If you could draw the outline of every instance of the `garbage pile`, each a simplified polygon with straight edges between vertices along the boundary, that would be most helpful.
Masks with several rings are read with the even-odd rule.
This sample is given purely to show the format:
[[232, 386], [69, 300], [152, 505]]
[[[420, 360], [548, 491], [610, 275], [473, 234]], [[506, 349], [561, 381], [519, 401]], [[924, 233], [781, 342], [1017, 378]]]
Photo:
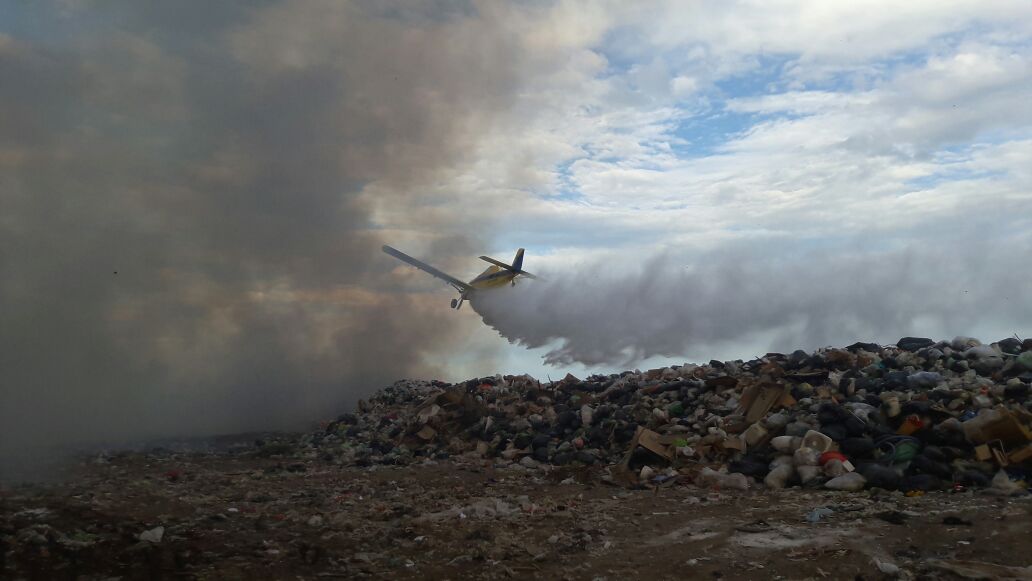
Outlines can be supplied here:
[[966, 336], [943, 342], [906, 336], [891, 347], [868, 343], [787, 354], [771, 353], [750, 361], [708, 362], [579, 379], [571, 375], [547, 384], [525, 375], [480, 378], [457, 384], [420, 381], [397, 381], [319, 431], [302, 437], [302, 453], [344, 465], [403, 464], [467, 455], [493, 459], [498, 464], [524, 469], [571, 465], [590, 466], [605, 473], [604, 480], [629, 486], [653, 486], [686, 479], [702, 486], [745, 489], [762, 484], [773, 489], [797, 486], [849, 491], [876, 488], [919, 494], [927, 491], [976, 487], [1000, 494], [1024, 494], [1032, 480], [1032, 388], [1032, 340], [1007, 339], [987, 345]]

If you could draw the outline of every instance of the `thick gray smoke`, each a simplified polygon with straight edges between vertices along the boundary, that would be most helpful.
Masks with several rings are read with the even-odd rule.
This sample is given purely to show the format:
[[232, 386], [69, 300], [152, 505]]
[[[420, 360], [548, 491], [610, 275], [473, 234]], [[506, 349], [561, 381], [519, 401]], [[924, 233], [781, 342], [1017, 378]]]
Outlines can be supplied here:
[[[461, 161], [482, 120], [506, 110], [520, 56], [495, 26], [460, 7], [436, 6], [431, 17], [381, 3], [238, 3], [179, 2], [167, 4], [103, 3], [78, 13], [81, 5], [32, 3], [17, 7], [0, 35], [0, 444], [0, 456], [160, 435], [205, 434], [295, 426], [327, 417], [389, 381], [429, 370], [423, 360], [436, 349], [446, 349], [458, 329], [446, 309], [425, 310], [416, 299], [388, 290], [393, 263], [378, 251], [384, 241], [369, 216], [377, 203], [402, 208], [441, 169]], [[478, 246], [454, 224], [429, 224], [424, 216], [419, 226], [436, 233], [436, 249], [469, 255]], [[386, 199], [364, 199], [362, 187], [372, 182]], [[16, 469], [0, 462], [0, 478]]]
[[482, 294], [474, 305], [485, 321], [512, 342], [531, 347], [551, 347], [544, 360], [551, 365], [581, 364], [625, 367], [652, 356], [708, 358], [717, 345], [740, 342], [775, 351], [848, 344], [861, 339], [890, 343], [913, 332], [949, 335], [998, 332], [1004, 335], [985, 339], [997, 340], [1014, 333], [1032, 331], [1032, 277], [1014, 262], [1017, 256], [1032, 256], [1032, 241], [1026, 236], [984, 243], [959, 239], [948, 245], [926, 243], [919, 247], [878, 252], [782, 253], [767, 247], [715, 251], [688, 261], [664, 253], [644, 257], [636, 264], [613, 264], [609, 258], [539, 273], [546, 281], [523, 281], [513, 288]]

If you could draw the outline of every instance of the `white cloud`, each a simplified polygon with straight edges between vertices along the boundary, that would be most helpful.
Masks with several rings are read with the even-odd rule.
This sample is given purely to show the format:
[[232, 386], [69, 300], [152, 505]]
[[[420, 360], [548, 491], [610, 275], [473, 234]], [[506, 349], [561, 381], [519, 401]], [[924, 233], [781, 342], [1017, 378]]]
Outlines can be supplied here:
[[642, 26], [648, 21], [651, 43], [658, 48], [667, 50], [693, 43], [708, 45], [715, 53], [748, 54], [785, 53], [810, 61], [861, 62], [906, 51], [923, 49], [940, 36], [965, 31], [977, 25], [1024, 36], [1032, 32], [1032, 7], [1021, 1], [974, 3], [963, 1], [916, 1], [903, 4], [887, 0], [859, 3], [807, 1], [774, 1], [753, 0], [744, 2], [664, 2], [657, 4], [656, 11], [640, 10]]
[[696, 91], [699, 87], [699, 82], [695, 77], [681, 75], [674, 78], [670, 81], [670, 87], [673, 94], [677, 97], [685, 97], [690, 95]]
[[[604, 16], [592, 10], [583, 24], [566, 3], [551, 12], [547, 28], [528, 31], [536, 16], [520, 15], [510, 29], [526, 37], [532, 70], [505, 115], [482, 127], [469, 156], [445, 174], [428, 194], [429, 216], [482, 228], [497, 226], [495, 238], [509, 244], [545, 246], [555, 253], [537, 259], [547, 264], [572, 264], [594, 254], [623, 250], [643, 257], [656, 248], [714, 251], [752, 241], [790, 254], [807, 245], [850, 242], [857, 247], [886, 249], [936, 244], [958, 232], [995, 240], [1027, 225], [1032, 208], [1029, 144], [1032, 139], [1032, 111], [1024, 103], [1032, 92], [1030, 7], [1018, 2], [978, 6], [963, 2], [853, 5], [842, 3], [701, 3], [614, 7]], [[392, 227], [418, 226], [428, 215], [393, 206], [377, 216]]]

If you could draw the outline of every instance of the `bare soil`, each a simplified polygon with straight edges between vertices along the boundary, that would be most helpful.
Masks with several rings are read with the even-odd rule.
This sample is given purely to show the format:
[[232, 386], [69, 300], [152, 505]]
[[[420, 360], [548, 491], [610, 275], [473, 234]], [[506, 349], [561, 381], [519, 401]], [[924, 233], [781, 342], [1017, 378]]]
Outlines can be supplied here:
[[[959, 578], [957, 572], [1000, 578], [1032, 578], [1032, 544], [1032, 501], [1029, 496], [1004, 498], [976, 492], [936, 493], [913, 497], [887, 492], [844, 493], [805, 489], [732, 491], [706, 490], [682, 481], [654, 489], [628, 490], [600, 482], [598, 469], [552, 469], [494, 468], [480, 460], [457, 458], [427, 466], [344, 468], [316, 460], [265, 458], [243, 453], [163, 454], [126, 453], [100, 462], [83, 463], [64, 483], [0, 488], [0, 577], [8, 579], [319, 579], [324, 578], [477, 579], [806, 579]], [[164, 526], [161, 542], [138, 540], [141, 532]], [[811, 523], [807, 515], [820, 506], [833, 511]]]

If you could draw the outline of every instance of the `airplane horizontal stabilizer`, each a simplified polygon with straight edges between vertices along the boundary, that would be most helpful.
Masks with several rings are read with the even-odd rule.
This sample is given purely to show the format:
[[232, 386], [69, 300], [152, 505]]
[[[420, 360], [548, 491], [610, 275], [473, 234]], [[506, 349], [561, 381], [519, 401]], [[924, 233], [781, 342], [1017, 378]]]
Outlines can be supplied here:
[[485, 261], [517, 274], [523, 276], [533, 279], [538, 279], [539, 277], [521, 269], [523, 259], [524, 249], [521, 248], [517, 251], [516, 258], [513, 265], [507, 264], [487, 256], [480, 256], [479, 258]]

